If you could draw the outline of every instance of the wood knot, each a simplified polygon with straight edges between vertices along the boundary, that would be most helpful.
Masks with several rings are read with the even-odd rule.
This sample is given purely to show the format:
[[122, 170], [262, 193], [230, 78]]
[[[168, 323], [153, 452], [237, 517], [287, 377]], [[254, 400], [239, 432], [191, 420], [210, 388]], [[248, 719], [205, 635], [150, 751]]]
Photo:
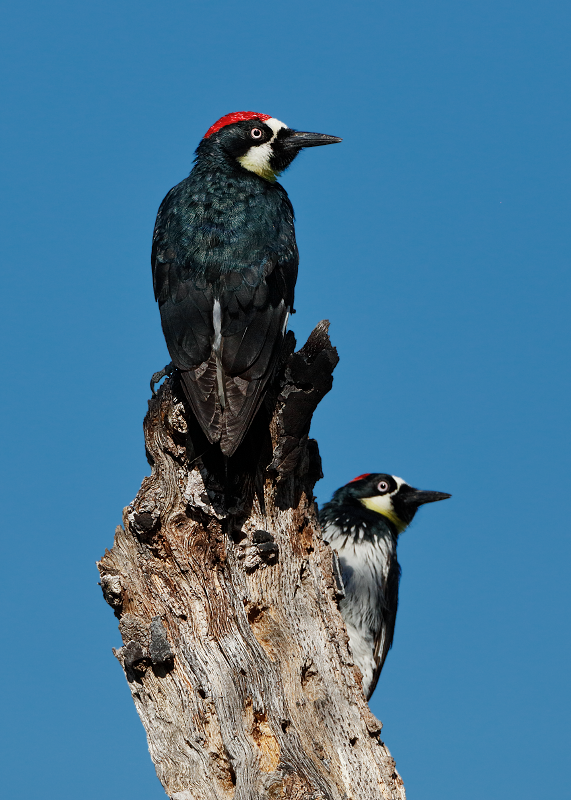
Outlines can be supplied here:
[[[263, 568], [277, 564], [279, 560], [279, 547], [275, 541], [274, 537], [270, 532], [263, 530], [255, 530], [250, 539], [246, 534], [243, 539], [237, 544], [237, 554], [244, 564], [244, 568], [247, 573], [251, 573], [259, 568]], [[237, 538], [235, 534], [233, 538]]]
[[129, 683], [139, 679], [144, 675], [150, 664], [150, 660], [146, 654], [144, 649], [139, 642], [134, 641], [130, 641], [125, 645], [117, 650], [113, 647], [113, 653], [122, 665]]
[[139, 534], [146, 535], [152, 534], [159, 526], [160, 520], [158, 516], [149, 512], [135, 513], [132, 514], [132, 525], [135, 532]]
[[122, 593], [122, 583], [120, 575], [115, 575], [107, 574], [102, 576], [100, 584], [103, 594], [105, 600], [110, 606], [116, 610], [120, 610], [123, 604]]
[[154, 616], [150, 626], [151, 641], [150, 639], [149, 654], [154, 665], [170, 664], [174, 658], [174, 654], [167, 638], [166, 631], [160, 616]]

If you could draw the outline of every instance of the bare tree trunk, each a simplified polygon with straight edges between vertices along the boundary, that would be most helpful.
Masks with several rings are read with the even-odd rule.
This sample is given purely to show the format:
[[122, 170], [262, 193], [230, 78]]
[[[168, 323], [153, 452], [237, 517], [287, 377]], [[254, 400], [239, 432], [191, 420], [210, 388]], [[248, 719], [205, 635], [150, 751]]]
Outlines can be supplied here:
[[346, 633], [336, 602], [339, 591], [331, 549], [321, 539], [313, 496], [314, 482], [322, 475], [317, 444], [307, 436], [313, 410], [331, 386], [333, 370], [338, 359], [323, 322], [318, 325], [303, 348], [295, 354], [293, 333], [288, 335], [280, 376], [238, 454], [226, 463], [216, 447], [209, 446], [186, 407], [177, 378], [168, 379], [150, 403], [144, 425], [146, 445], [152, 472], [124, 514], [124, 528], [118, 526], [114, 546], [99, 562], [104, 597], [115, 610], [124, 644], [115, 654], [124, 669], [138, 713], [146, 729], [150, 753], [163, 786], [172, 800], [253, 800], [287, 798], [294, 800], [405, 800], [404, 786], [386, 746], [378, 740], [381, 724], [372, 716], [360, 688], [360, 672], [353, 666]]

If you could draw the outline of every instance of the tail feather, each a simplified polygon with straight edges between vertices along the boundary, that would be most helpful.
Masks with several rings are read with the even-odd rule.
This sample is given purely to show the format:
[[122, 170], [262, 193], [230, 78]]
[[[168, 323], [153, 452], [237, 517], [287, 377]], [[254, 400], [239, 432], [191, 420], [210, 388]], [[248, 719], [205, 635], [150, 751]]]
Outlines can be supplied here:
[[226, 377], [225, 384], [226, 396], [228, 403], [221, 420], [220, 448], [224, 455], [231, 456], [239, 446], [249, 428], [251, 423], [261, 404], [263, 397], [263, 390], [266, 382], [258, 379], [249, 382], [238, 377]]
[[220, 406], [217, 388], [217, 367], [215, 358], [211, 357], [208, 361], [203, 363], [197, 369], [181, 371], [182, 383], [185, 395], [201, 427], [211, 444], [220, 440], [220, 434], [222, 410]]
[[[194, 370], [181, 371], [182, 383], [185, 395], [203, 431], [211, 443], [219, 443], [222, 453], [227, 456], [231, 456], [241, 443], [263, 399], [263, 390], [267, 381], [261, 379], [245, 380], [237, 376], [229, 376], [222, 373], [213, 355], [209, 360]], [[224, 400], [224, 407], [221, 401], [221, 393]]]

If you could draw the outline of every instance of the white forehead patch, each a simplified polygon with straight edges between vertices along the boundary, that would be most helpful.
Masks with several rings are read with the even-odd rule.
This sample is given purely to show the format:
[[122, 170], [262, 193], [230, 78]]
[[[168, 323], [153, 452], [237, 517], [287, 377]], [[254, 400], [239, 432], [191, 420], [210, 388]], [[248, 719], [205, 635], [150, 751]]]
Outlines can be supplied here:
[[284, 123], [280, 121], [275, 118], [271, 118], [267, 120], [266, 119], [265, 124], [273, 130], [274, 134], [271, 141], [273, 140], [279, 131], [283, 128], [289, 127]]
[[269, 141], [257, 146], [253, 146], [242, 156], [237, 159], [243, 167], [257, 174], [261, 177], [272, 182], [276, 180], [277, 174], [270, 168], [270, 161], [272, 154], [272, 149], [271, 145], [280, 130], [289, 126], [273, 117], [263, 122], [273, 131], [273, 136]]

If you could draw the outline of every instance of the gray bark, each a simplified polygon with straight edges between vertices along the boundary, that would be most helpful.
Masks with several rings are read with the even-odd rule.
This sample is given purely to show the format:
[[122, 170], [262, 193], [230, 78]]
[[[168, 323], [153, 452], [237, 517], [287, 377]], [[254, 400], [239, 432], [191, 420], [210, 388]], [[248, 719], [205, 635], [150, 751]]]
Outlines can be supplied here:
[[117, 528], [114, 546], [99, 563], [103, 593], [118, 618], [124, 646], [114, 652], [123, 668], [138, 712], [146, 730], [150, 753], [162, 784], [171, 800], [253, 800], [285, 798], [292, 800], [405, 800], [404, 786], [388, 750], [379, 739], [381, 725], [367, 707], [337, 605], [339, 591], [331, 549], [321, 538], [313, 495], [314, 484], [321, 474], [317, 444], [307, 437], [313, 410], [331, 386], [337, 355], [328, 338], [327, 323], [320, 323], [299, 353], [293, 353], [294, 335], [288, 334], [281, 371], [247, 439], [228, 464], [207, 444], [185, 405], [176, 375], [167, 379], [150, 403], [144, 425], [147, 450], [152, 469], [134, 501], [124, 511], [124, 526]]

